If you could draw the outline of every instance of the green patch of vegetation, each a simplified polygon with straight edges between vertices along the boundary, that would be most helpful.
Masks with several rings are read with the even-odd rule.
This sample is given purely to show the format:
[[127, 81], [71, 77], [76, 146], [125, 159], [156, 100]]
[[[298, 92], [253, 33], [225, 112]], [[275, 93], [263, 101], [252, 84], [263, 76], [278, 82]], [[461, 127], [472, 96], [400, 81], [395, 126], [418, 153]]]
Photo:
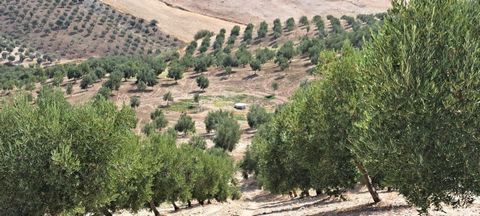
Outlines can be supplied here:
[[240, 113], [234, 113], [233, 118], [234, 119], [237, 121], [246, 121], [247, 119], [245, 115], [246, 114]]
[[174, 102], [165, 108], [167, 111], [182, 112], [186, 112], [196, 110], [194, 109], [198, 108], [198, 104], [193, 101], [193, 99], [181, 99], [179, 100]]

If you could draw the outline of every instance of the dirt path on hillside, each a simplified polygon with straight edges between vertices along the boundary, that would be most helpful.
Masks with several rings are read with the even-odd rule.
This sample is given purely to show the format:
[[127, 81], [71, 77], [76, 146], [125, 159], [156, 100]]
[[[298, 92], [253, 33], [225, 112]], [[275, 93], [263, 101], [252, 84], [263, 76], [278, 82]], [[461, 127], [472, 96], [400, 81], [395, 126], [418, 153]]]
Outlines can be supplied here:
[[258, 0], [252, 1], [230, 0], [161, 0], [176, 7], [185, 9], [196, 13], [242, 23], [258, 23], [264, 20], [271, 22], [277, 18], [284, 20], [290, 17], [297, 19], [303, 15], [311, 17], [315, 15], [325, 16], [330, 14], [335, 16], [363, 14], [370, 13], [376, 13], [386, 11], [391, 5], [390, 0]]
[[[214, 202], [209, 205], [201, 206], [195, 202], [193, 208], [188, 208], [183, 203], [179, 212], [173, 212], [173, 208], [169, 205], [163, 205], [158, 208], [163, 215], [187, 216], [185, 215], [226, 216], [256, 216], [260, 215], [277, 216], [290, 216], [307, 215], [330, 216], [336, 215], [343, 216], [369, 216], [373, 215], [380, 216], [395, 216], [418, 215], [418, 213], [414, 207], [409, 206], [403, 197], [396, 192], [378, 191], [383, 201], [374, 205], [366, 188], [362, 187], [358, 187], [344, 194], [345, 200], [324, 195], [293, 199], [288, 196], [273, 195], [260, 189], [254, 180], [241, 180], [242, 192], [242, 199], [234, 201], [229, 201], [225, 203], [218, 203]], [[444, 207], [444, 212], [431, 210], [429, 215], [436, 216], [472, 216], [480, 214], [480, 203], [476, 200], [470, 207], [454, 209], [448, 206]], [[134, 214], [127, 212], [121, 212], [115, 215], [125, 216], [136, 215], [141, 216], [154, 215], [146, 209]], [[310, 195], [316, 195], [312, 190]]]
[[158, 0], [100, 0], [103, 2], [120, 11], [148, 20], [154, 19], [158, 21], [158, 26], [164, 33], [169, 34], [185, 42], [190, 42], [197, 31], [204, 29], [217, 32], [222, 28], [229, 30], [237, 23], [230, 22], [216, 18], [191, 12], [174, 7], [169, 6], [163, 2]]

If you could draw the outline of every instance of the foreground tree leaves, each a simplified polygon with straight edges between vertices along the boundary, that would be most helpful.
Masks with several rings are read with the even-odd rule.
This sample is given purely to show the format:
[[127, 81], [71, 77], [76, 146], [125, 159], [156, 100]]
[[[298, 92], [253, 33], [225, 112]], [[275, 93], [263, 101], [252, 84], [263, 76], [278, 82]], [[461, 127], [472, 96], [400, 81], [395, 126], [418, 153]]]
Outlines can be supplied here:
[[124, 112], [118, 112], [113, 104], [104, 100], [92, 102], [84, 106], [78, 107], [70, 106], [65, 100], [62, 93], [48, 89], [43, 89], [40, 94], [36, 105], [30, 105], [25, 99], [19, 99], [11, 104], [4, 107], [0, 113], [1, 130], [0, 134], [1, 146], [1, 189], [2, 215], [24, 215], [96, 212], [100, 211], [104, 204], [115, 199], [116, 193], [114, 189], [120, 185], [116, 177], [123, 175], [127, 178], [132, 174], [122, 162], [120, 158], [129, 156], [124, 150], [138, 143], [138, 138], [131, 132], [132, 126], [128, 118], [118, 116], [128, 114]]
[[370, 159], [384, 173], [387, 183], [398, 189], [409, 201], [417, 206], [425, 213], [432, 204], [438, 208], [442, 202], [456, 206], [468, 204], [479, 191], [480, 162], [479, 157], [479, 114], [480, 109], [478, 89], [480, 85], [480, 43], [478, 23], [480, 19], [480, 4], [476, 1], [454, 0], [450, 1], [419, 0], [410, 1], [408, 5], [397, 1], [395, 6], [385, 20], [385, 24], [364, 51], [364, 64], [359, 68], [363, 76], [359, 77], [361, 97], [357, 105], [362, 111], [356, 129], [357, 137], [354, 141], [357, 147], [356, 153], [361, 157]]
[[[306, 190], [310, 188], [338, 192], [353, 185], [356, 181], [355, 166], [365, 178], [364, 182], [395, 188], [412, 204], [419, 208], [420, 213], [427, 213], [430, 207], [441, 208], [441, 204], [460, 206], [468, 205], [479, 193], [480, 162], [479, 156], [480, 97], [478, 90], [480, 86], [480, 32], [478, 25], [480, 18], [480, 4], [475, 1], [454, 0], [450, 1], [412, 0], [408, 5], [402, 1], [394, 1], [394, 7], [384, 19], [385, 23], [364, 50], [358, 51], [348, 45], [343, 48], [340, 55], [321, 64], [323, 79], [309, 84], [300, 89], [289, 103], [278, 109], [272, 121], [260, 128], [242, 166], [247, 174], [253, 171], [266, 188], [276, 193], [286, 193], [290, 190], [299, 189]], [[374, 201], [378, 200], [373, 187], [369, 187]]]
[[34, 106], [23, 96], [3, 106], [0, 112], [0, 215], [36, 215], [83, 214], [92, 213], [109, 215], [120, 209], [137, 211], [146, 205], [156, 211], [155, 206], [162, 202], [168, 201], [173, 203], [177, 201], [189, 202], [195, 198], [202, 202], [208, 199], [225, 200], [233, 195], [238, 196], [233, 176], [235, 169], [233, 162], [226, 154], [213, 150], [194, 149], [188, 146], [177, 148], [176, 137], [171, 133], [160, 134], [154, 133], [143, 139], [135, 134], [132, 129], [136, 127], [135, 112], [128, 106], [118, 110], [116, 106], [102, 97], [96, 97], [93, 101], [81, 106], [72, 106], [67, 103], [60, 91], [44, 88], [40, 93]]

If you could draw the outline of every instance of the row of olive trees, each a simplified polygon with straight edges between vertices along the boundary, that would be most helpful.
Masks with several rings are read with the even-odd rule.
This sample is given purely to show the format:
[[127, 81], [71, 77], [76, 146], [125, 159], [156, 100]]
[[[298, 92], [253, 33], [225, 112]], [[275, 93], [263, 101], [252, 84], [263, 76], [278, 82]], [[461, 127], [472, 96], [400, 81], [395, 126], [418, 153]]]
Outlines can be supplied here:
[[[233, 176], [235, 169], [234, 163], [223, 151], [215, 149], [206, 150], [192, 148], [187, 145], [176, 147], [176, 133], [153, 133], [143, 138], [135, 134], [132, 129], [136, 127], [136, 119], [134, 111], [128, 107], [124, 107], [119, 110], [115, 105], [102, 97], [97, 97], [86, 105], [76, 106], [69, 105], [61, 91], [43, 88], [33, 106], [27, 98], [20, 97], [2, 106], [0, 113], [0, 177], [0, 215], [67, 215], [92, 213], [110, 215], [114, 212], [121, 209], [136, 211], [144, 207], [150, 208], [155, 214], [159, 215], [156, 206], [163, 202], [169, 202], [178, 210], [176, 202], [180, 201], [191, 206], [191, 200], [197, 200], [201, 205], [211, 200], [224, 201], [229, 197], [238, 198], [240, 194], [236, 188]], [[161, 114], [151, 115], [156, 118]]]
[[364, 50], [357, 50], [347, 43], [341, 51], [341, 57], [332, 54], [319, 69], [325, 75], [322, 80], [313, 82], [300, 89], [289, 103], [279, 108], [270, 122], [260, 128], [242, 164], [246, 173], [254, 173], [266, 188], [276, 193], [287, 193], [293, 190], [300, 189], [306, 192], [310, 189], [316, 189], [318, 193], [339, 194], [360, 181], [365, 183], [374, 201], [379, 202], [381, 198], [376, 192], [376, 188], [389, 187], [397, 190], [423, 214], [431, 207], [441, 208], [442, 203], [457, 206], [469, 205], [479, 193], [480, 161], [477, 154], [480, 144], [479, 124], [480, 98], [477, 92], [480, 86], [478, 54], [480, 50], [479, 30], [476, 25], [480, 19], [480, 6], [478, 2], [458, 0], [443, 2], [432, 0], [413, 0], [407, 4], [402, 1], [394, 1], [394, 7], [384, 19], [385, 23]]
[[[104, 87], [115, 91], [121, 86], [121, 81], [136, 77], [137, 90], [142, 91], [158, 83], [157, 76], [168, 68], [167, 77], [177, 81], [183, 78], [183, 73], [190, 69], [199, 72], [206, 72], [210, 66], [216, 66], [222, 68], [227, 76], [233, 72], [232, 67], [245, 66], [249, 65], [253, 71], [260, 71], [265, 63], [273, 59], [282, 71], [289, 67], [292, 57], [299, 54], [310, 57], [312, 64], [317, 64], [320, 52], [326, 49], [333, 49], [338, 50], [344, 40], [349, 40], [357, 47], [362, 47], [364, 40], [370, 40], [370, 26], [375, 26], [374, 22], [369, 25], [357, 28], [350, 32], [344, 31], [339, 33], [324, 35], [313, 38], [302, 37], [299, 45], [295, 47], [293, 42], [287, 42], [278, 48], [260, 48], [254, 51], [249, 50], [247, 44], [243, 44], [235, 50], [232, 44], [223, 45], [226, 32], [223, 28], [216, 37], [214, 44], [215, 52], [194, 55], [198, 45], [195, 40], [187, 46], [185, 55], [181, 57], [177, 51], [165, 51], [160, 56], [140, 57], [110, 57], [99, 59], [91, 59], [79, 64], [58, 65], [44, 68], [25, 68], [21, 67], [7, 68], [0, 76], [0, 87], [5, 90], [10, 90], [14, 88], [30, 87], [36, 82], [45, 82], [51, 78], [53, 86], [59, 86], [63, 81], [65, 76], [75, 82], [81, 79], [80, 88], [87, 89], [94, 83], [99, 81], [109, 74], [109, 79], [104, 83]], [[199, 32], [199, 36], [204, 38], [200, 47], [204, 49], [210, 45], [211, 32]], [[325, 25], [320, 17], [316, 16], [312, 21], [320, 28]], [[237, 37], [240, 33], [240, 28], [234, 28], [231, 33], [230, 37]], [[265, 25], [261, 23], [260, 28], [264, 29]], [[247, 31], [253, 31], [251, 27]], [[67, 93], [71, 92], [67, 87]]]

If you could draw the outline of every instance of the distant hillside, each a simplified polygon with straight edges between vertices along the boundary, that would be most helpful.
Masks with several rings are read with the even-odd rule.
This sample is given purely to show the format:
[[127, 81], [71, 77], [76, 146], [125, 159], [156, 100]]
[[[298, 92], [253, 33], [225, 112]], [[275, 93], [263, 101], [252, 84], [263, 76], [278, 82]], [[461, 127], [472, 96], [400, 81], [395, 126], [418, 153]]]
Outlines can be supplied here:
[[0, 1], [0, 32], [11, 37], [22, 45], [30, 47], [45, 53], [55, 53], [55, 58], [69, 59], [89, 57], [94, 56], [146, 54], [177, 47], [182, 43], [172, 36], [163, 33], [158, 29], [156, 20], [146, 20], [118, 12], [106, 5], [96, 0], [60, 0], [56, 1], [26, 0], [11, 0], [7, 1]]
[[0, 64], [7, 64], [11, 65], [18, 64], [30, 64], [34, 63], [43, 64], [48, 64], [52, 63], [54, 59], [50, 55], [43, 53], [37, 51], [32, 48], [28, 47], [23, 44], [8, 37], [0, 35]]
[[231, 0], [160, 0], [170, 5], [197, 13], [218, 18], [246, 24], [249, 23], [257, 23], [265, 20], [270, 22], [277, 18], [284, 19], [291, 17], [322, 15], [322, 16], [331, 15], [338, 16], [349, 15], [367, 14], [385, 12], [391, 5], [391, 0], [264, 0], [248, 1], [247, 5], [245, 1]]

